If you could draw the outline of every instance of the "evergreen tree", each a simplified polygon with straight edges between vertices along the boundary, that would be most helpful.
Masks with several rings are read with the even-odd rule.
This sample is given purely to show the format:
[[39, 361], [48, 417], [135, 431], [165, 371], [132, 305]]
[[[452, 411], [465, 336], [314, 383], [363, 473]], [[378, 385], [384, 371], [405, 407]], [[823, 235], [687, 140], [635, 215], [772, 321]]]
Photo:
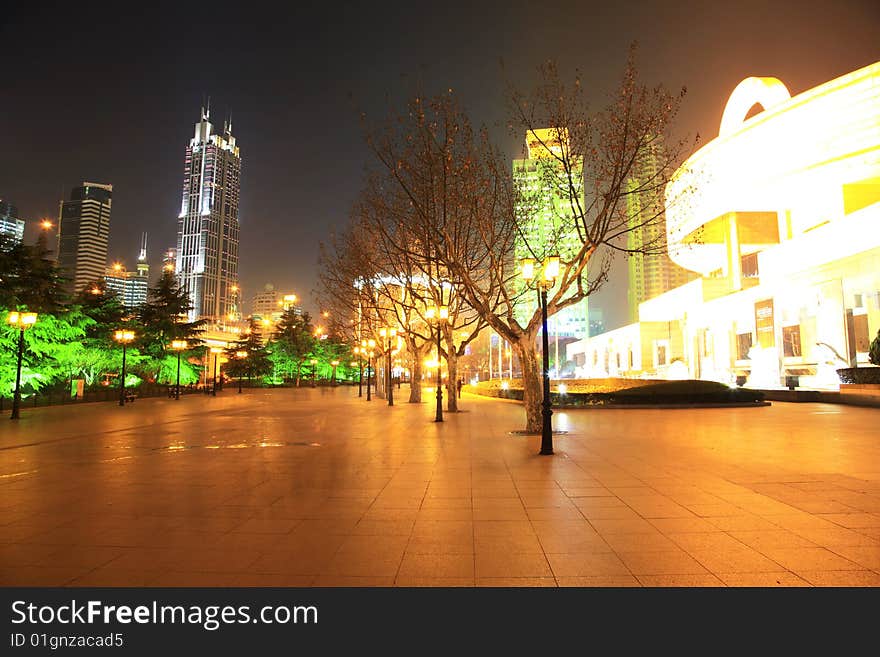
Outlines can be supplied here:
[[[269, 359], [269, 352], [263, 341], [259, 325], [252, 317], [246, 332], [243, 338], [232, 345], [226, 352], [229, 361], [226, 367], [226, 371], [230, 376], [241, 377], [246, 376], [250, 378], [263, 376], [272, 370], [272, 364]], [[237, 357], [236, 352], [246, 351], [247, 355], [244, 359]]]
[[276, 369], [288, 378], [295, 378], [298, 386], [301, 378], [303, 364], [310, 355], [316, 342], [316, 338], [309, 313], [299, 313], [292, 307], [285, 311], [279, 322], [270, 344], [270, 358]]
[[67, 300], [67, 295], [64, 290], [65, 280], [56, 263], [47, 257], [52, 253], [46, 247], [45, 235], [41, 235], [35, 245], [16, 244], [12, 248], [0, 251], [0, 307], [12, 309], [26, 309], [34, 312], [43, 313], [59, 311]]
[[95, 321], [86, 330], [86, 345], [91, 346], [113, 346], [113, 335], [116, 330], [122, 327], [125, 322], [128, 311], [117, 294], [107, 288], [106, 281], [98, 280], [88, 285], [74, 297], [74, 304], [79, 307], [84, 315]]
[[197, 336], [201, 333], [206, 320], [187, 321], [186, 317], [192, 306], [188, 295], [178, 283], [172, 271], [165, 270], [156, 285], [148, 289], [148, 301], [138, 310], [138, 316], [141, 326], [138, 343], [142, 351], [156, 360], [164, 360], [173, 340], [187, 340], [191, 348], [200, 342]]

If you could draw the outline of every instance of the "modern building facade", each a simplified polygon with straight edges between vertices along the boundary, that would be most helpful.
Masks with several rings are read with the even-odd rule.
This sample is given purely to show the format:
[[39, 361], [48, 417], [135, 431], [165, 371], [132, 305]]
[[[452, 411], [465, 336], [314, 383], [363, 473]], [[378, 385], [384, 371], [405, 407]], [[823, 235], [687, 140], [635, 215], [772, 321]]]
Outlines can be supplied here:
[[186, 150], [181, 210], [178, 219], [175, 271], [179, 281], [190, 296], [193, 308], [190, 312], [190, 320], [202, 318], [214, 323], [241, 320], [238, 286], [239, 210], [241, 159], [230, 121], [225, 121], [222, 133], [214, 133], [214, 126], [210, 121], [210, 111], [203, 108], [200, 121], [196, 123], [194, 136]]
[[107, 264], [108, 243], [110, 228], [112, 197], [112, 185], [96, 183], [84, 182], [82, 186], [73, 189], [69, 201], [61, 202], [59, 222], [59, 237], [58, 262], [64, 274], [69, 280], [67, 287], [72, 292], [78, 292], [87, 285], [103, 278]]
[[[719, 135], [681, 165], [666, 189], [667, 242], [671, 259], [700, 277], [639, 305], [639, 322], [570, 346], [568, 354], [579, 362], [581, 376], [646, 376], [662, 378], [698, 378], [762, 388], [794, 386], [824, 389], [839, 388], [838, 367], [869, 367], [868, 346], [880, 328], [880, 66], [878, 62], [792, 97], [782, 82], [774, 78], [747, 78], [734, 90], [723, 113]], [[756, 103], [764, 110], [749, 117]], [[687, 193], [688, 203], [678, 202]]]
[[[553, 155], [553, 151], [565, 147], [566, 134], [559, 134], [555, 129], [537, 129], [526, 134], [527, 158], [513, 160], [513, 180], [520, 193], [516, 211], [522, 220], [523, 236], [516, 241], [515, 254], [517, 261], [536, 253], [543, 256], [559, 254], [564, 260], [580, 250], [582, 246], [564, 188], [568, 181], [559, 167], [558, 161]], [[589, 319], [587, 298], [555, 314], [550, 321], [555, 336], [565, 338], [586, 338], [589, 334]], [[533, 294], [525, 294], [519, 305], [517, 314], [523, 320], [534, 312], [537, 307], [537, 297]]]
[[18, 244], [23, 243], [23, 237], [25, 224], [24, 220], [19, 218], [17, 207], [6, 201], [0, 198], [0, 250], [7, 250]]

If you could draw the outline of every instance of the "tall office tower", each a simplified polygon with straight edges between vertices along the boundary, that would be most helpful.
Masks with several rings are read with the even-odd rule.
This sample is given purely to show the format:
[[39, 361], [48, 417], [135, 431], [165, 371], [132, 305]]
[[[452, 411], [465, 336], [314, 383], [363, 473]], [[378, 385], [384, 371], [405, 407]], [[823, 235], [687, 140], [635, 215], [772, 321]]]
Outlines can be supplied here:
[[163, 265], [163, 270], [174, 271], [176, 270], [176, 248], [172, 247], [167, 249], [163, 255], [162, 263]]
[[677, 265], [669, 258], [665, 244], [666, 227], [660, 171], [659, 154], [654, 151], [648, 151], [634, 169], [636, 175], [627, 180], [627, 212], [630, 231], [627, 237], [627, 248], [634, 251], [644, 251], [644, 253], [635, 253], [628, 258], [629, 279], [628, 292], [628, 315], [629, 323], [639, 322], [638, 310], [639, 304], [695, 279], [697, 275]]
[[72, 292], [79, 291], [89, 284], [102, 278], [106, 269], [112, 197], [112, 185], [84, 182], [82, 186], [72, 189], [70, 200], [61, 203], [59, 223], [59, 253], [58, 262], [65, 275], [70, 279], [66, 287]]
[[214, 134], [214, 125], [210, 121], [210, 111], [203, 108], [200, 121], [195, 126], [195, 134], [186, 150], [182, 203], [178, 224], [176, 256], [176, 272], [179, 282], [188, 292], [193, 306], [189, 314], [190, 321], [202, 318], [215, 322], [240, 319], [241, 311], [238, 301], [239, 200], [241, 159], [230, 121], [224, 121], [222, 134]]
[[[564, 259], [572, 257], [582, 246], [564, 188], [568, 181], [553, 154], [555, 150], [563, 148], [567, 133], [558, 134], [555, 129], [538, 129], [527, 133], [526, 138], [528, 158], [513, 160], [513, 181], [521, 193], [516, 212], [524, 221], [523, 237], [517, 240], [515, 254], [517, 261], [531, 255], [527, 245], [539, 256], [558, 254]], [[551, 340], [555, 337], [584, 339], [589, 336], [588, 299], [583, 300], [560, 311], [547, 322]], [[521, 319], [531, 316], [537, 306], [537, 298], [533, 295], [527, 295], [517, 310]]]
[[0, 250], [5, 250], [9, 249], [23, 241], [23, 237], [25, 222], [19, 218], [17, 208], [9, 202], [0, 199]]

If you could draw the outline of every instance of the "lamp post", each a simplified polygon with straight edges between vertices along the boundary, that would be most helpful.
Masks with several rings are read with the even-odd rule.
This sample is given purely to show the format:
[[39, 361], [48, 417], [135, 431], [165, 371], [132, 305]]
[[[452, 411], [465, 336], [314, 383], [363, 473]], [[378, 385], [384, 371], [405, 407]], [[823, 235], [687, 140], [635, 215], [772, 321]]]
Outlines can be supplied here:
[[217, 370], [219, 355], [223, 350], [217, 347], [212, 347], [210, 351], [214, 356], [213, 376], [212, 381], [212, 396], [216, 396], [217, 384]]
[[124, 406], [126, 401], [125, 394], [126, 359], [126, 352], [127, 344], [134, 339], [134, 332], [125, 330], [117, 330], [114, 335], [114, 339], [122, 344], [123, 351], [120, 382], [120, 392], [119, 405]]
[[338, 364], [339, 366], [339, 361], [337, 360], [333, 360], [332, 362], [331, 360], [332, 372], [332, 381], [331, 385], [335, 388], [337, 384], [336, 379], [336, 371]]
[[24, 347], [24, 335], [25, 329], [35, 324], [37, 320], [37, 313], [23, 312], [14, 311], [9, 313], [7, 320], [8, 323], [19, 328], [19, 335], [17, 347], [17, 365], [11, 420], [19, 419], [20, 413], [21, 396], [20, 387], [20, 381]]
[[368, 357], [367, 372], [368, 376], [367, 383], [367, 401], [371, 401], [371, 387], [372, 365], [372, 360], [374, 353], [372, 350], [376, 344], [375, 340], [371, 339], [366, 341], [369, 351], [366, 352]]
[[[238, 360], [241, 361], [247, 358], [248, 352], [244, 350], [235, 351], [235, 355]], [[242, 392], [242, 376], [240, 372], [238, 377], [239, 381], [238, 392], [240, 395]]]
[[392, 362], [391, 353], [391, 344], [392, 338], [396, 336], [396, 329], [392, 328], [382, 328], [380, 331], [380, 336], [387, 338], [386, 351], [386, 386], [388, 402], [389, 407], [394, 405], [393, 398], [393, 383], [391, 371]]
[[[359, 368], [358, 393], [358, 397], [362, 397], [363, 371], [363, 367], [362, 358], [363, 350], [360, 346], [355, 346], [353, 351], [358, 357], [357, 364]], [[364, 348], [366, 344], [364, 340]]]
[[187, 342], [184, 340], [174, 340], [172, 343], [172, 347], [177, 353], [177, 370], [175, 394], [175, 400], [180, 400], [180, 378], [181, 356], [181, 352], [187, 348]]
[[[552, 288], [559, 273], [560, 259], [556, 255], [545, 258], [543, 265], [543, 274], [537, 284], [542, 315], [542, 376], [543, 390], [542, 413], [542, 437], [540, 455], [553, 455], [552, 430], [552, 409], [550, 399], [549, 361], [549, 345], [547, 325], [547, 291]], [[535, 279], [535, 261], [530, 258], [522, 259], [522, 278], [529, 284]]]
[[449, 310], [448, 306], [444, 304], [444, 294], [443, 292], [445, 285], [441, 284], [439, 289], [440, 293], [440, 305], [437, 307], [431, 307], [426, 310], [426, 317], [431, 321], [436, 322], [437, 326], [437, 380], [436, 403], [435, 422], [443, 422], [442, 399], [443, 395], [442, 390], [441, 339], [442, 323], [448, 321], [449, 315]]
[[310, 363], [312, 366], [312, 383], [311, 387], [316, 387], [316, 379], [317, 367], [318, 360], [313, 358], [314, 359], [310, 359]]

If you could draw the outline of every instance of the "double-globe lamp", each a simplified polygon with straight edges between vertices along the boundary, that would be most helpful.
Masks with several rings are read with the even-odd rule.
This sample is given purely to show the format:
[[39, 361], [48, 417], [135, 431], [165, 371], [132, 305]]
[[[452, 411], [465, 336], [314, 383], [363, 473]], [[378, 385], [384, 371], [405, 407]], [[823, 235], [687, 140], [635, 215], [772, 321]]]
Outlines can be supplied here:
[[177, 371], [175, 391], [175, 400], [180, 400], [180, 378], [181, 356], [181, 352], [187, 348], [188, 344], [186, 340], [173, 340], [171, 344], [172, 349], [177, 352]]
[[433, 322], [437, 324], [437, 379], [436, 402], [435, 422], [443, 422], [442, 399], [441, 352], [441, 325], [449, 320], [449, 307], [443, 303], [443, 291], [449, 285], [444, 282], [440, 287], [440, 305], [426, 308], [426, 317], [429, 322]]
[[554, 255], [544, 259], [540, 279], [536, 275], [536, 261], [531, 258], [526, 258], [521, 261], [522, 268], [521, 277], [528, 284], [535, 282], [538, 289], [542, 316], [542, 378], [543, 386], [541, 455], [553, 455], [552, 426], [552, 409], [550, 399], [549, 360], [549, 349], [547, 319], [547, 291], [553, 287], [560, 270], [560, 256]]
[[124, 406], [126, 402], [125, 384], [126, 372], [126, 356], [127, 344], [133, 341], [135, 336], [134, 332], [129, 330], [117, 330], [114, 334], [114, 340], [120, 343], [123, 349], [120, 382], [120, 390], [119, 405]]
[[15, 385], [11, 418], [9, 419], [19, 419], [20, 414], [21, 396], [20, 385], [24, 346], [24, 334], [26, 329], [34, 325], [37, 320], [37, 313], [12, 311], [8, 314], [7, 321], [9, 324], [19, 329], [19, 334], [17, 346], [17, 363]]

